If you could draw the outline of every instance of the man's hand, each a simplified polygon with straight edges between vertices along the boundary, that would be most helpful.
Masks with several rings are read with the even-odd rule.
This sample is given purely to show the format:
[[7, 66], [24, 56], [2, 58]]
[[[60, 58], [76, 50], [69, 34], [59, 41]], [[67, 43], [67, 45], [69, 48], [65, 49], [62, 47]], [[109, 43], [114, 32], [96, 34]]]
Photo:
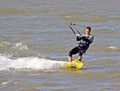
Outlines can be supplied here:
[[75, 33], [76, 37], [80, 37], [80, 34], [76, 34]]

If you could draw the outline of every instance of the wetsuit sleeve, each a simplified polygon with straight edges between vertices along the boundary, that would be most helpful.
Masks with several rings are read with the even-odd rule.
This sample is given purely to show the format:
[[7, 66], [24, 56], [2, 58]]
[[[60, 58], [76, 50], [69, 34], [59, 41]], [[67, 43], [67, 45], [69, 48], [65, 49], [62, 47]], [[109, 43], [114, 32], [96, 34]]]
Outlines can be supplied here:
[[81, 40], [81, 37], [76, 37], [76, 40], [79, 41]]
[[83, 40], [89, 43], [92, 43], [94, 38], [93, 36], [90, 38], [85, 37], [87, 36], [83, 36], [82, 39]]
[[90, 39], [90, 43], [92, 43], [94, 39], [93, 35]]

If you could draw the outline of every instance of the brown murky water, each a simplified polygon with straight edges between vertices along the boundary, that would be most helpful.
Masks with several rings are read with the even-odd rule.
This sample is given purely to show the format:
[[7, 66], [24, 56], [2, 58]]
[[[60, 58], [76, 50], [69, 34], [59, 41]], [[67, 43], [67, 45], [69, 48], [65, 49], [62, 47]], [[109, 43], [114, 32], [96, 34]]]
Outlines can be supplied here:
[[[119, 91], [120, 89], [120, 40], [119, 42], [120, 36], [120, 0], [60, 0], [0, 0], [0, 91]], [[74, 36], [67, 25], [66, 21], [71, 21], [74, 23], [78, 24], [80, 31], [83, 35], [85, 26], [92, 26], [92, 35], [94, 35], [95, 39], [93, 43], [87, 52], [84, 56], [83, 60], [85, 64], [81, 70], [69, 70], [59, 68], [67, 59], [67, 55], [70, 49], [77, 45], [77, 43]]]

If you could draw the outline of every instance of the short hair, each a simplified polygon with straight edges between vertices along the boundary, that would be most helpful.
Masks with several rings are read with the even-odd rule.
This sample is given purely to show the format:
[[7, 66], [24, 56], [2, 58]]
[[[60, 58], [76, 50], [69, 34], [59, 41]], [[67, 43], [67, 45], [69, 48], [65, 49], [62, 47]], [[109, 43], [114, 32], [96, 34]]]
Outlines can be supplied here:
[[87, 26], [86, 29], [89, 29], [91, 32], [91, 27], [89, 26]]

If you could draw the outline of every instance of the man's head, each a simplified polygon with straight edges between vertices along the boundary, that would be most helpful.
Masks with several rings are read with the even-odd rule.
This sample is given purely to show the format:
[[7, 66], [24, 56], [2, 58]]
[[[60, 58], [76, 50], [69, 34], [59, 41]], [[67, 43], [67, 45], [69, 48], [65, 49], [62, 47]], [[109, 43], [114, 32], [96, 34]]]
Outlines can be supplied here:
[[90, 35], [91, 29], [91, 27], [87, 26], [85, 29], [85, 33], [86, 35]]

